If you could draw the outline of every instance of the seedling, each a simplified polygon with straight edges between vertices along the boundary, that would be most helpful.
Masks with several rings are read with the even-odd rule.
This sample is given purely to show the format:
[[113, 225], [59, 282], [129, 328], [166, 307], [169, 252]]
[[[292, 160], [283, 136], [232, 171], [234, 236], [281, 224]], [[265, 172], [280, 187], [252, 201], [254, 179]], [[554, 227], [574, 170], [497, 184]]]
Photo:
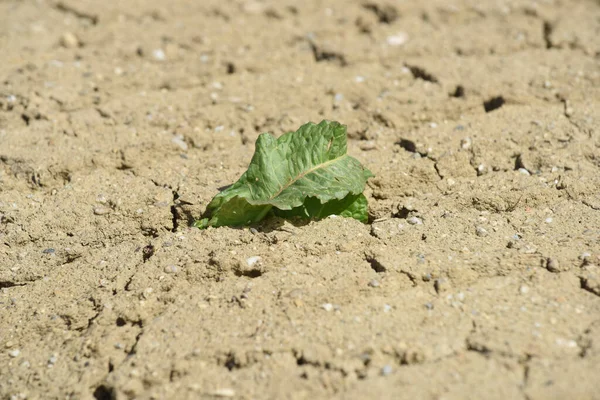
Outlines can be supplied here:
[[270, 215], [286, 218], [297, 217], [305, 219], [319, 219], [332, 215], [351, 217], [363, 222], [368, 222], [368, 203], [363, 193], [367, 179], [374, 175], [358, 161], [347, 154], [347, 141], [346, 126], [330, 121], [323, 121], [318, 124], [308, 123], [300, 127], [297, 131], [286, 133], [277, 138], [265, 132], [258, 137], [254, 154], [247, 171], [232, 185], [215, 196], [208, 205], [202, 218], [194, 223], [195, 227], [241, 226], [255, 224]]

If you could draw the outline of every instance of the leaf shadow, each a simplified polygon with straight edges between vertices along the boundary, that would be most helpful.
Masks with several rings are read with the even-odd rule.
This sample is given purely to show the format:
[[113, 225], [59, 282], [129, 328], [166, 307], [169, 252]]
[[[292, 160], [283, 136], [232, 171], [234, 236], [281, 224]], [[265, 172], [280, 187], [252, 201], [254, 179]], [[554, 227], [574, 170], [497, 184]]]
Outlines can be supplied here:
[[271, 233], [277, 231], [290, 231], [285, 227], [291, 224], [295, 228], [303, 227], [309, 224], [312, 220], [295, 217], [293, 218], [284, 218], [276, 216], [271, 215], [266, 218], [260, 222], [251, 226], [257, 230], [262, 233]]

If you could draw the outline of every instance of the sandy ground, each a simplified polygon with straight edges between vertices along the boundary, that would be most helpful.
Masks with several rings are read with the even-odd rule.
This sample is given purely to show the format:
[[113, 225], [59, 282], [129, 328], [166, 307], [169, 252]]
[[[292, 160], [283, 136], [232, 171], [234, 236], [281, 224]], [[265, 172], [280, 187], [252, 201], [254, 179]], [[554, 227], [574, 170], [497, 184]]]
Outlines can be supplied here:
[[[4, 399], [196, 399], [200, 398], [271, 399], [599, 399], [600, 341], [600, 2], [588, 0], [490, 1], [253, 1], [249, 0], [147, 1], [0, 1], [0, 397]], [[302, 226], [271, 220], [253, 230], [221, 228], [202, 231], [188, 227], [219, 188], [235, 181], [248, 165], [259, 132], [278, 134], [324, 118], [348, 125], [350, 152], [377, 175], [369, 181], [370, 223], [334, 217]], [[255, 255], [262, 259], [250, 267], [246, 260]]]

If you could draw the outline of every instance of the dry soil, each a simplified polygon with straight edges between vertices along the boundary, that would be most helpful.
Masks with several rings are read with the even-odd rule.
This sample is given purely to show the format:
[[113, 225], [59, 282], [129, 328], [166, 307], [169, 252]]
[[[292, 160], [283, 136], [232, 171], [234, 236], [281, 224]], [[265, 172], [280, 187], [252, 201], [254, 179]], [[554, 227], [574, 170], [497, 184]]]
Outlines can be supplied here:
[[[596, 0], [483, 1], [275, 0], [129, 1], [5, 0], [0, 5], [0, 397], [4, 399], [361, 399], [599, 399], [600, 341], [600, 3]], [[258, 133], [269, 131], [277, 135], [325, 118], [348, 125], [350, 152], [377, 175], [369, 181], [370, 223], [334, 217], [300, 226], [274, 219], [251, 229], [213, 228], [202, 231], [188, 227], [220, 188], [236, 180], [249, 163]], [[249, 266], [248, 257], [261, 257]]]

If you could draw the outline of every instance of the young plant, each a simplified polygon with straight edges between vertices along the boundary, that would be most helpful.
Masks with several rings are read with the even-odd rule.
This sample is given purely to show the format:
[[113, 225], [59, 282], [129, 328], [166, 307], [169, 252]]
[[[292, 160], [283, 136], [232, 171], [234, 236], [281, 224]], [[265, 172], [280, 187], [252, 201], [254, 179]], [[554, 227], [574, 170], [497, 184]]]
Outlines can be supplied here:
[[285, 218], [296, 217], [307, 219], [320, 219], [334, 214], [353, 218], [366, 223], [369, 215], [367, 200], [363, 193], [367, 179], [373, 175], [369, 170], [363, 167], [359, 161], [347, 154], [347, 142], [346, 127], [337, 122], [323, 121], [318, 124], [308, 123], [300, 127], [297, 131], [286, 133], [277, 138], [265, 132], [258, 137], [254, 154], [247, 171], [232, 185], [215, 196], [208, 205], [202, 219], [195, 222], [194, 226], [201, 228], [224, 226], [237, 226], [250, 225], [258, 222], [270, 214]]

